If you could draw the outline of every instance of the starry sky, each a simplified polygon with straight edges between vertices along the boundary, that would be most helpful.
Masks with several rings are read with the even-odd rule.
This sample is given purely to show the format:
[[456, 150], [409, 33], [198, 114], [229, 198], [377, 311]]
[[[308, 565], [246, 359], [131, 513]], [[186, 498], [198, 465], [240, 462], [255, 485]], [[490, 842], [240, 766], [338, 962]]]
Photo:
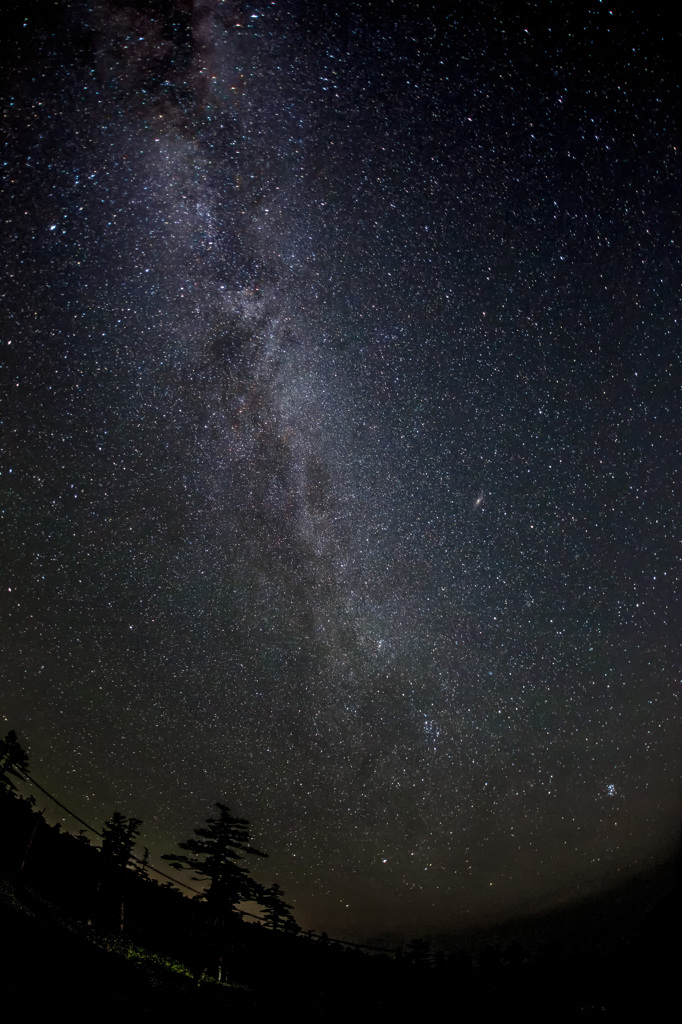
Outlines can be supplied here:
[[653, 863], [672, 848], [680, 813], [680, 364], [677, 41], [665, 16], [602, 3], [248, 2], [96, 2], [11, 5], [4, 27], [1, 283], [3, 580], [0, 716], [27, 743], [34, 775], [87, 820], [99, 824], [115, 809], [140, 818], [153, 859], [175, 847], [220, 799], [253, 822], [255, 844], [271, 853], [253, 874], [283, 887], [302, 925], [357, 938], [442, 931], [571, 901]]

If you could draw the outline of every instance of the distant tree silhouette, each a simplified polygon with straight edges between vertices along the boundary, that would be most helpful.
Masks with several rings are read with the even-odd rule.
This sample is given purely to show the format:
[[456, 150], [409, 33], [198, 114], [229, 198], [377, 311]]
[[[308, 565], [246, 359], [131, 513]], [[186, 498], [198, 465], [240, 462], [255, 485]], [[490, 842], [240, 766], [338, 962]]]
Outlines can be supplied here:
[[405, 958], [416, 966], [423, 967], [427, 967], [432, 966], [433, 962], [430, 945], [426, 939], [414, 938], [407, 945], [404, 952]]
[[139, 834], [142, 821], [134, 817], [128, 818], [116, 810], [105, 823], [102, 832], [102, 840], [101, 855], [108, 869], [101, 891], [104, 904], [104, 918], [105, 924], [110, 916], [106, 909], [108, 901], [113, 901], [118, 908], [118, 929], [123, 932], [125, 921], [125, 895], [126, 885], [125, 870], [131, 862], [136, 838]]
[[284, 894], [278, 883], [274, 883], [270, 887], [262, 888], [257, 901], [264, 909], [263, 919], [275, 931], [280, 929], [291, 930], [296, 923], [291, 913], [292, 907], [284, 901]]
[[197, 880], [206, 879], [210, 882], [205, 899], [217, 918], [232, 911], [239, 902], [256, 897], [257, 888], [247, 871], [239, 862], [245, 859], [245, 855], [264, 857], [268, 855], [250, 845], [250, 823], [245, 819], [234, 817], [226, 805], [217, 802], [219, 816], [207, 818], [205, 827], [194, 829], [195, 837], [177, 845], [186, 853], [172, 853], [163, 855], [177, 870], [186, 869], [193, 870]]
[[2, 741], [0, 739], [0, 788], [7, 790], [16, 790], [13, 778], [22, 778], [24, 773], [28, 771], [29, 764], [28, 757], [18, 740], [15, 730], [10, 730]]
[[124, 868], [131, 862], [135, 841], [140, 831], [141, 819], [133, 818], [127, 818], [116, 810], [106, 822], [102, 831], [102, 856], [113, 866]]
[[148, 871], [149, 849], [145, 847], [142, 858], [136, 861], [135, 869], [139, 875], [147, 877]]

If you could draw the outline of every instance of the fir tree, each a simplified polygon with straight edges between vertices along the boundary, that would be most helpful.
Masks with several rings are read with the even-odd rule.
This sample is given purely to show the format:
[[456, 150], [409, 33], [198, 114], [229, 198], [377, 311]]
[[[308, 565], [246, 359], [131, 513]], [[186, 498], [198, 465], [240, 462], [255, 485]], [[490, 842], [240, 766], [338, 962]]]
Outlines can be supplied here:
[[131, 862], [136, 838], [139, 834], [142, 821], [136, 818], [127, 818], [116, 810], [105, 824], [102, 833], [102, 856], [112, 865], [123, 869]]
[[257, 887], [241, 863], [247, 855], [263, 857], [268, 855], [250, 845], [250, 823], [246, 820], [232, 816], [227, 805], [216, 803], [220, 816], [207, 818], [206, 827], [194, 829], [195, 837], [178, 844], [185, 853], [165, 854], [164, 859], [170, 861], [176, 869], [190, 869], [196, 873], [195, 880], [207, 879], [210, 883], [206, 895], [207, 902], [217, 915], [233, 910], [239, 902], [253, 898]]
[[29, 764], [28, 757], [18, 740], [15, 730], [10, 730], [2, 741], [0, 739], [0, 787], [10, 791], [16, 789], [13, 778], [22, 779], [28, 771]]
[[136, 859], [135, 868], [138, 874], [144, 877], [147, 877], [148, 873], [149, 849], [145, 847], [143, 855], [141, 859]]
[[273, 883], [270, 887], [262, 888], [257, 902], [264, 908], [263, 919], [275, 931], [281, 929], [292, 930], [295, 925], [295, 921], [291, 913], [292, 907], [284, 901], [284, 893], [277, 883]]
[[[123, 932], [125, 922], [125, 911], [126, 869], [133, 859], [133, 849], [140, 830], [141, 820], [133, 817], [129, 818], [115, 810], [102, 829], [102, 840], [101, 855], [107, 866], [104, 878], [99, 886], [100, 898], [99, 919], [108, 927], [117, 919], [117, 927]], [[114, 905], [117, 909], [114, 916]]]

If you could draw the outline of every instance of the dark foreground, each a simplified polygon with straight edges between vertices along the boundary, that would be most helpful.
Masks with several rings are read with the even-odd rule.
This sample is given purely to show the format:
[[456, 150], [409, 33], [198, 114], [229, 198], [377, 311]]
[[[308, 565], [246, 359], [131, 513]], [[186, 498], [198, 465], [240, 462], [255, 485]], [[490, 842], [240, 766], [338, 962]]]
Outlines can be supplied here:
[[513, 1017], [525, 1022], [622, 1021], [657, 1024], [678, 1019], [682, 906], [678, 856], [587, 901], [476, 934], [414, 940], [401, 951], [370, 953], [292, 928], [276, 930], [244, 921], [233, 911], [217, 921], [202, 898], [189, 899], [168, 883], [154, 882], [145, 870], [117, 869], [88, 841], [50, 826], [29, 800], [0, 791], [0, 1021], [41, 1021], [66, 1012], [71, 1020], [112, 1020], [127, 1022], [273, 1020], [293, 1013], [300, 1020], [340, 1020], [501, 1022]]
[[484, 950], [472, 959], [462, 953], [451, 955], [410, 954], [411, 959], [367, 955], [301, 937], [273, 934], [257, 925], [242, 925], [232, 937], [222, 965], [223, 982], [206, 977], [199, 986], [185, 965], [137, 946], [128, 939], [113, 938], [73, 924], [36, 892], [4, 882], [0, 893], [2, 1005], [4, 1019], [45, 1020], [63, 1010], [73, 1019], [140, 1021], [271, 1019], [293, 1011], [301, 1020], [449, 1020], [467, 1022], [498, 1021], [513, 1016], [526, 1021], [618, 1021], [659, 1022], [677, 1019], [679, 1008], [679, 890], [650, 913], [633, 941], [596, 956], [574, 949], [570, 955], [551, 945], [528, 963], [520, 948]]

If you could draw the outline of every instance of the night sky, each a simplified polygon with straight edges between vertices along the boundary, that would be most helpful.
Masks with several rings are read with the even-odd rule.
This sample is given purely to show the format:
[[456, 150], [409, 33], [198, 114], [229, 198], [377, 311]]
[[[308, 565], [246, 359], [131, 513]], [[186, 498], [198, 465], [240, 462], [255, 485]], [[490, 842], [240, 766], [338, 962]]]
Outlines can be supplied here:
[[680, 363], [677, 40], [664, 16], [601, 3], [234, 2], [11, 4], [3, 27], [2, 450], [3, 567], [0, 726], [20, 732], [37, 779], [98, 827], [114, 809], [144, 819], [143, 837], [156, 862], [222, 801], [253, 822], [255, 844], [271, 856], [253, 865], [256, 878], [282, 885], [301, 925], [357, 938], [442, 931], [570, 901], [648, 866], [671, 850], [680, 813]]

